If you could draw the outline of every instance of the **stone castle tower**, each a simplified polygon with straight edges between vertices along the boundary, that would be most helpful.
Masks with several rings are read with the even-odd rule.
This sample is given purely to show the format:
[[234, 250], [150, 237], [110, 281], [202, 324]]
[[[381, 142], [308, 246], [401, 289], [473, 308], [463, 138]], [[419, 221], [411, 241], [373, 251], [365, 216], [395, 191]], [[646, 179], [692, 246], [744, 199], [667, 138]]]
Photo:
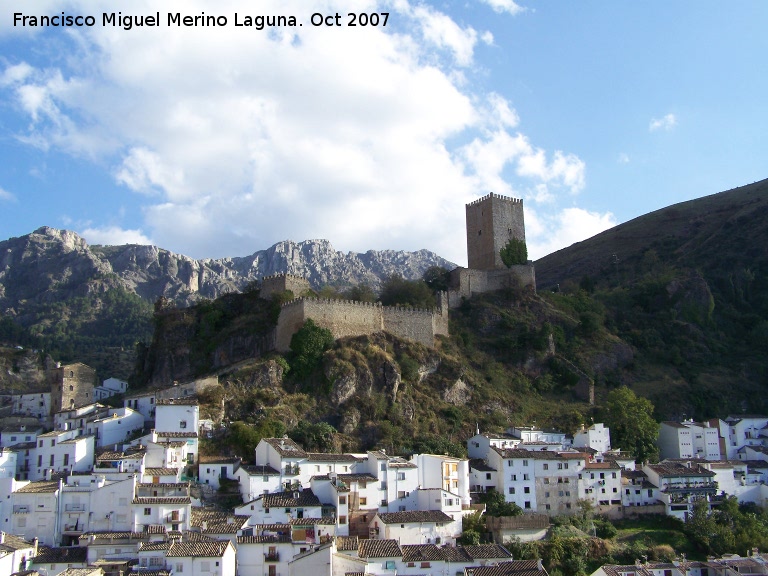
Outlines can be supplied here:
[[525, 241], [525, 230], [522, 200], [492, 193], [466, 205], [466, 223], [468, 262], [468, 269], [485, 270], [506, 269], [500, 257], [500, 251], [510, 239], [514, 238]]

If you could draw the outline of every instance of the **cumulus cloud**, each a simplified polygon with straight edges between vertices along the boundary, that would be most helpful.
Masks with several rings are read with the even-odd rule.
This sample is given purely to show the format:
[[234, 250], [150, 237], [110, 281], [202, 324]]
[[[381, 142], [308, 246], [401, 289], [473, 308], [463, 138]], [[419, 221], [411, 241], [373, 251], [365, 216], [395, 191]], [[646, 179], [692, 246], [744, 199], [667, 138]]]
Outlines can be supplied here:
[[526, 210], [526, 238], [529, 250], [529, 257], [534, 260], [588, 238], [615, 226], [617, 222], [612, 212], [598, 213], [575, 207], [570, 207], [554, 214], [545, 214], [532, 210]]
[[[579, 235], [557, 215], [559, 199], [580, 192], [585, 186], [586, 164], [574, 153], [544, 150], [520, 130], [520, 117], [505, 95], [483, 92], [467, 79], [478, 42], [492, 42], [491, 34], [462, 25], [434, 7], [405, 0], [361, 0], [358, 11], [391, 11], [389, 28], [315, 28], [307, 23], [312, 12], [345, 12], [350, 6], [340, 0], [263, 0], [258, 13], [306, 15], [304, 27], [257, 30], [242, 28], [164, 28], [125, 30], [103, 26], [68, 32], [76, 55], [43, 67], [17, 62], [2, 71], [2, 90], [29, 119], [29, 129], [18, 136], [33, 145], [54, 148], [110, 166], [118, 191], [140, 204], [144, 220], [139, 230], [93, 223], [82, 232], [89, 241], [100, 243], [153, 243], [194, 257], [242, 256], [284, 239], [328, 238], [341, 250], [428, 248], [458, 263], [466, 262], [463, 204], [492, 191], [548, 205], [555, 215], [541, 219], [548, 231], [568, 240]], [[154, 0], [135, 0], [128, 6], [97, 0], [48, 0], [51, 13], [59, 9], [89, 13], [122, 9], [123, 14], [155, 13]], [[220, 0], [214, 11], [206, 0], [167, 0], [162, 12], [251, 14], [254, 6], [242, 0]], [[510, 13], [517, 4], [495, 0], [494, 5]]]
[[0, 188], [0, 201], [7, 201], [14, 202], [17, 200], [16, 199], [15, 195], [2, 188]]
[[677, 121], [676, 117], [673, 113], [669, 113], [661, 118], [653, 118], [649, 125], [649, 131], [654, 132], [660, 130], [668, 131], [677, 125]]
[[495, 12], [500, 13], [504, 12], [515, 15], [526, 10], [526, 8], [519, 5], [513, 0], [481, 0], [486, 4], [490, 6]]
[[79, 233], [89, 244], [112, 245], [138, 244], [145, 245], [150, 245], [154, 243], [139, 230], [123, 229], [116, 226], [107, 226], [99, 228], [86, 228]]

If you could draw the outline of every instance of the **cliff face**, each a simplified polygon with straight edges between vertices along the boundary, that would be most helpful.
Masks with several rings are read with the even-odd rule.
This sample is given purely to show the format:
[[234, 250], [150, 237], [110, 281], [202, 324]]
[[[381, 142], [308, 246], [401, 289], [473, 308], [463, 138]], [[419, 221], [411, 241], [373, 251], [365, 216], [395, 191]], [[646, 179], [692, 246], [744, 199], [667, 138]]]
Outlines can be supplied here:
[[283, 272], [304, 276], [316, 288], [326, 284], [345, 285], [366, 283], [377, 289], [385, 277], [396, 272], [410, 279], [420, 277], [427, 268], [434, 265], [453, 267], [451, 263], [426, 250], [414, 252], [392, 251], [370, 251], [363, 254], [337, 252], [327, 240], [310, 240], [298, 243], [286, 240], [246, 257], [197, 260], [153, 246], [89, 246], [84, 239], [72, 232], [43, 227], [28, 235], [0, 242], [0, 313], [20, 317], [28, 305], [59, 301], [119, 287], [152, 301], [162, 296], [173, 300], [177, 305], [184, 306], [203, 298], [213, 299], [223, 294], [239, 291], [249, 283], [265, 276]]

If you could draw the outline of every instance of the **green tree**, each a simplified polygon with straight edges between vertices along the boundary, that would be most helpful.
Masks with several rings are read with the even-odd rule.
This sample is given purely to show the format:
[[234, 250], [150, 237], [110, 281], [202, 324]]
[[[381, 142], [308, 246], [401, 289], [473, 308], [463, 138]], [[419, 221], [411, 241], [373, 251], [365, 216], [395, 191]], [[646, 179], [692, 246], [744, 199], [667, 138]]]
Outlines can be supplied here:
[[332, 451], [333, 447], [333, 438], [337, 431], [329, 423], [322, 422], [311, 424], [303, 420], [301, 420], [296, 427], [289, 431], [288, 436], [309, 451], [326, 452]]
[[324, 352], [333, 345], [334, 339], [330, 330], [317, 326], [312, 319], [308, 319], [304, 324], [292, 337], [290, 347], [292, 354], [290, 363], [293, 373], [300, 379], [309, 375], [319, 364]]
[[511, 502], [506, 502], [504, 495], [500, 492], [492, 491], [488, 493], [481, 499], [486, 505], [486, 514], [492, 517], [515, 516], [522, 515], [523, 511], [519, 506]]
[[515, 238], [511, 238], [500, 251], [500, 254], [502, 261], [508, 268], [514, 265], [519, 265], [527, 263], [528, 259], [527, 247], [525, 241]]
[[434, 308], [437, 304], [433, 293], [424, 280], [406, 280], [400, 276], [396, 275], [392, 275], [384, 281], [380, 297], [382, 304], [392, 306], [392, 305], [409, 306], [417, 308]]
[[377, 298], [376, 294], [370, 286], [366, 284], [359, 284], [348, 289], [343, 294], [346, 299], [361, 302], [376, 302]]
[[448, 291], [450, 271], [440, 266], [430, 266], [424, 273], [422, 277], [423, 280], [432, 291]]
[[629, 451], [634, 455], [637, 462], [656, 459], [658, 455], [656, 443], [658, 435], [659, 425], [653, 417], [654, 405], [647, 399], [639, 397], [625, 386], [614, 390], [609, 393], [603, 406], [601, 412], [604, 421], [611, 431], [612, 444], [616, 447]]

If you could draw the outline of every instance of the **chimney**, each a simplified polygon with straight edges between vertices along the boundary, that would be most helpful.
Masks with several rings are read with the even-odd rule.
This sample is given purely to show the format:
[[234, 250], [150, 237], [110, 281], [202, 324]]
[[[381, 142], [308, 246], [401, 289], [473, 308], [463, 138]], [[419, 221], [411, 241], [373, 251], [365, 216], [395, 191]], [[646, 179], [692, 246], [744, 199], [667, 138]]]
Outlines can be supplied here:
[[46, 481], [51, 481], [52, 477], [52, 472], [54, 471], [50, 468], [46, 468], [45, 471], [44, 477]]
[[539, 557], [537, 560], [537, 568], [539, 571], [543, 571], [544, 570], [541, 557], [540, 559]]

